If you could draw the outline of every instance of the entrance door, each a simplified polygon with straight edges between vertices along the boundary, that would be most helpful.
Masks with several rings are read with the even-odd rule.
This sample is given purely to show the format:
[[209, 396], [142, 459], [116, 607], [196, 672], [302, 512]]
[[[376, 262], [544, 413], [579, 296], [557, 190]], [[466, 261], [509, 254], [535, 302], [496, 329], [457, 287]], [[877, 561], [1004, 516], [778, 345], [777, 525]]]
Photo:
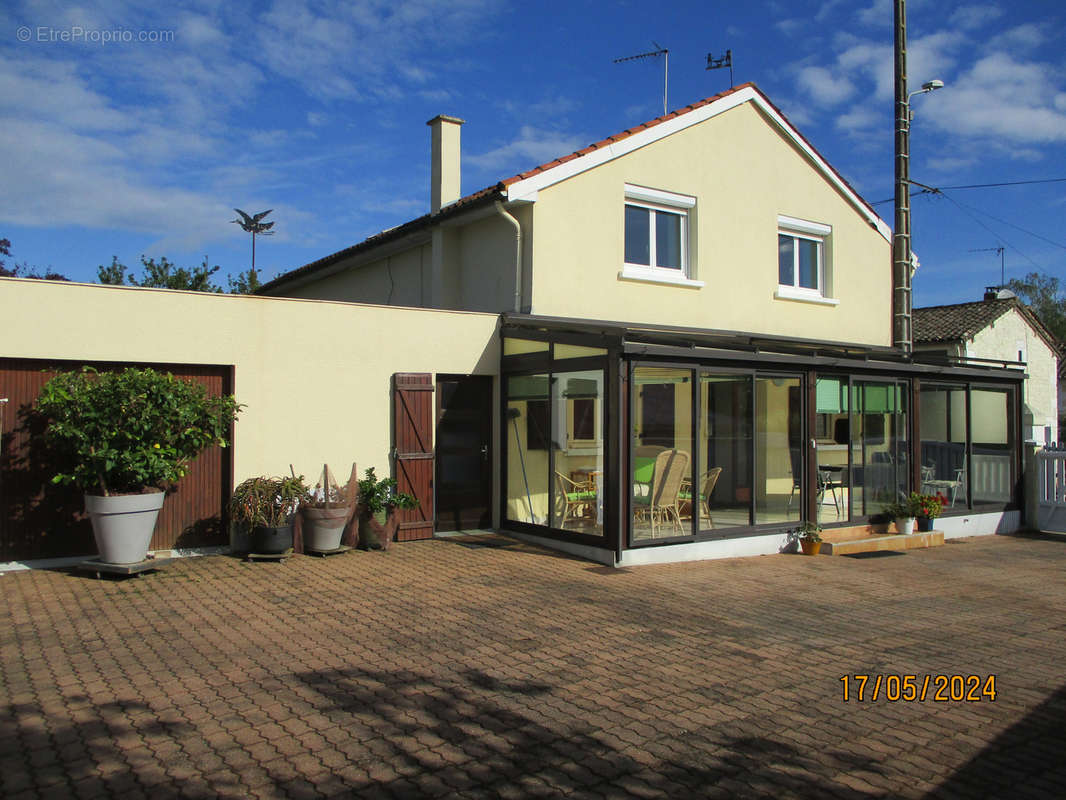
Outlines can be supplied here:
[[473, 376], [437, 375], [436, 475], [436, 531], [451, 531], [491, 527], [492, 518], [492, 376]]

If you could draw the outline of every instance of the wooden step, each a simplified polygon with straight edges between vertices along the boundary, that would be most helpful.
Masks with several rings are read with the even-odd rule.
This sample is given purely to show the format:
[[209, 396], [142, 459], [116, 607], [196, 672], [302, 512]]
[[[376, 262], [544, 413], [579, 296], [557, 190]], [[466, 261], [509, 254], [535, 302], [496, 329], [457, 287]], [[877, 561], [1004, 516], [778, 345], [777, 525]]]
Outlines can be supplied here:
[[944, 545], [944, 532], [935, 530], [928, 532], [918, 532], [906, 535], [894, 534], [874, 534], [854, 537], [848, 540], [827, 541], [824, 537], [820, 553], [827, 555], [848, 555], [869, 552], [896, 550], [919, 549]]

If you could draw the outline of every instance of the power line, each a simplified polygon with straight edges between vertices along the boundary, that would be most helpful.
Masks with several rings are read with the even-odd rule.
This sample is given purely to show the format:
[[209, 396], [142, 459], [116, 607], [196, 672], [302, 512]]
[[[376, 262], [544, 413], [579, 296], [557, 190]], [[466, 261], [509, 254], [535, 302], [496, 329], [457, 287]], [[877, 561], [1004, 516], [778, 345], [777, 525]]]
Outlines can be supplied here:
[[1022, 256], [1040, 270], [1045, 269], [1027, 255], [1016, 247], [974, 215], [968, 208], [951, 197], [945, 194], [940, 194], [946, 199], [957, 207], [977, 224], [995, 237], [1005, 245]]
[[[950, 190], [958, 190], [988, 188], [994, 188], [1010, 186], [1038, 184], [1066, 182], [1066, 178], [1055, 178], [1051, 179], [1042, 179], [993, 183], [950, 186], [941, 187], [935, 191]], [[878, 205], [893, 201], [895, 198], [889, 198], [871, 203], [871, 205]], [[921, 194], [930, 193], [930, 189], [924, 189], [921, 191], [912, 193], [911, 196], [916, 196]]]

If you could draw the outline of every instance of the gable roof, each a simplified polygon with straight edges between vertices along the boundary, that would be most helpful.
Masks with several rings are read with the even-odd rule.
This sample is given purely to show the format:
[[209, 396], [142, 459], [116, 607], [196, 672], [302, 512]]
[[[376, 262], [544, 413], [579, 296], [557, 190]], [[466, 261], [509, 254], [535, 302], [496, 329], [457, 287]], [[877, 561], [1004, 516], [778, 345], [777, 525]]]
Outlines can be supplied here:
[[746, 103], [752, 103], [767, 115], [782, 133], [796, 145], [871, 225], [888, 241], [892, 240], [890, 229], [874, 210], [787, 119], [784, 114], [753, 83], [749, 82], [691, 104], [608, 137], [583, 148], [502, 180], [490, 186], [465, 196], [441, 209], [374, 235], [359, 243], [278, 276], [261, 287], [259, 293], [325, 268], [350, 257], [404, 237], [421, 229], [496, 201], [535, 200], [538, 191], [601, 164], [614, 159]]
[[971, 339], [1012, 309], [1016, 309], [1044, 342], [1058, 355], [1062, 346], [1027, 306], [1015, 297], [919, 308], [913, 309], [913, 338], [915, 344], [928, 344], [954, 342]]

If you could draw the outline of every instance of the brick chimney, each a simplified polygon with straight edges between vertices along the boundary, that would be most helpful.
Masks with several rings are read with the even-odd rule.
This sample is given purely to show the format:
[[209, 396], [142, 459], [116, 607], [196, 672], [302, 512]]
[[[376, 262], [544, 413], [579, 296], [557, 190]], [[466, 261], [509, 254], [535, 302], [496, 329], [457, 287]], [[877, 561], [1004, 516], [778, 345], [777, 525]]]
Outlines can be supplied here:
[[452, 116], [439, 115], [426, 123], [431, 127], [431, 213], [436, 213], [443, 207], [459, 199], [461, 194], [460, 153], [460, 127], [465, 121]]

